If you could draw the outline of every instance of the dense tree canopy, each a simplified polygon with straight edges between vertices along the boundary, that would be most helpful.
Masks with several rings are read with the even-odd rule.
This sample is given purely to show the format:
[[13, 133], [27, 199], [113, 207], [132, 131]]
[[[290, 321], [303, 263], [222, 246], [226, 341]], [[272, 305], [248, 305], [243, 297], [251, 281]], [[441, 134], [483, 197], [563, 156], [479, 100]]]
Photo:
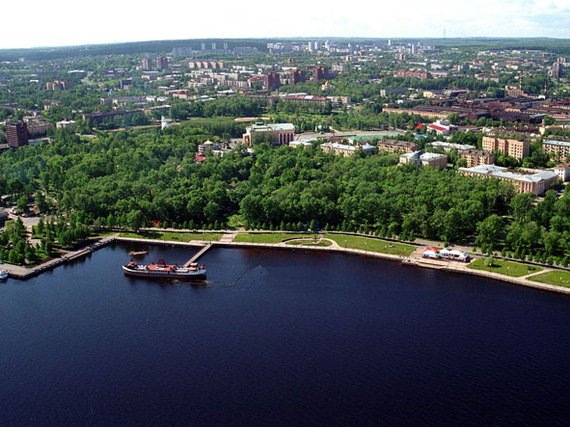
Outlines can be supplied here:
[[119, 225], [136, 229], [154, 222], [191, 228], [223, 225], [232, 214], [239, 213], [248, 227], [300, 228], [312, 223], [328, 229], [369, 232], [411, 240], [418, 237], [457, 242], [477, 237], [476, 244], [486, 251], [498, 249], [520, 253], [562, 257], [570, 247], [570, 196], [557, 198], [555, 192], [549, 191], [539, 204], [531, 194], [515, 195], [512, 185], [492, 179], [478, 180], [459, 175], [455, 171], [420, 168], [414, 165], [397, 166], [397, 155], [384, 155], [343, 157], [324, 152], [316, 145], [307, 148], [273, 147], [261, 143], [251, 157], [240, 147], [222, 158], [209, 154], [202, 164], [194, 160], [198, 144], [219, 136], [191, 123], [163, 130], [101, 132], [95, 140], [82, 140], [68, 131], [57, 131], [51, 144], [25, 147], [0, 155], [0, 193], [9, 195], [15, 203], [33, 199], [40, 209], [54, 213], [77, 215], [79, 223], [111, 227]]

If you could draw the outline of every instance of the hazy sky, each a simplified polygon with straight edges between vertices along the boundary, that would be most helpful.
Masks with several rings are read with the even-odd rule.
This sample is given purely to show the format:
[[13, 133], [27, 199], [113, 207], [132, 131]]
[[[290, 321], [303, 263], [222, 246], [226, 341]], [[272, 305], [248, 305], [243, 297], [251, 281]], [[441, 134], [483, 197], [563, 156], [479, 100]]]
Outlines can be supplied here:
[[4, 0], [0, 12], [0, 48], [73, 45], [149, 40], [204, 38], [293, 37], [442, 37], [445, 28], [447, 37], [537, 37], [570, 38], [570, 0], [412, 0], [394, 1], [380, 0], [322, 1], [289, 0], [283, 1], [259, 0], [237, 1], [172, 0], [164, 1], [101, 0], [90, 2], [79, 2], [75, 0], [30, 0], [26, 1]]

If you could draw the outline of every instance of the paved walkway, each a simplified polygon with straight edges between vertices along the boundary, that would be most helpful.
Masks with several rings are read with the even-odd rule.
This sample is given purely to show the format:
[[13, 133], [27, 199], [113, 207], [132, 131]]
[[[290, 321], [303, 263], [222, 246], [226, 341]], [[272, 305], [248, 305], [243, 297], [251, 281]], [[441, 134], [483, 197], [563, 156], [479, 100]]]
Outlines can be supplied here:
[[228, 243], [233, 242], [235, 238], [238, 233], [238, 230], [228, 230], [230, 231], [225, 231], [219, 241], [221, 243]]
[[[522, 277], [513, 277], [491, 272], [467, 268], [468, 264], [457, 261], [447, 261], [426, 259], [422, 257], [423, 247], [419, 247], [408, 257], [340, 247], [335, 241], [324, 238], [322, 234], [318, 237], [317, 243], [326, 240], [331, 242], [331, 246], [324, 246], [278, 243], [263, 243], [235, 242], [234, 240], [239, 230], [227, 230], [217, 242], [195, 240], [188, 242], [156, 240], [148, 239], [119, 237], [119, 234], [108, 235], [77, 251], [65, 253], [62, 257], [51, 260], [35, 267], [23, 267], [7, 264], [3, 264], [1, 268], [5, 270], [13, 277], [24, 279], [89, 253], [113, 241], [133, 241], [153, 244], [208, 247], [218, 245], [244, 247], [285, 249], [297, 249], [326, 252], [346, 253], [399, 261], [406, 265], [435, 269], [480, 276], [525, 286], [562, 293], [570, 294], [570, 288], [539, 283], [527, 279], [539, 274], [555, 270], [542, 267], [543, 270], [531, 273]], [[315, 237], [300, 237], [299, 240], [311, 240]], [[438, 246], [433, 244], [427, 246]]]

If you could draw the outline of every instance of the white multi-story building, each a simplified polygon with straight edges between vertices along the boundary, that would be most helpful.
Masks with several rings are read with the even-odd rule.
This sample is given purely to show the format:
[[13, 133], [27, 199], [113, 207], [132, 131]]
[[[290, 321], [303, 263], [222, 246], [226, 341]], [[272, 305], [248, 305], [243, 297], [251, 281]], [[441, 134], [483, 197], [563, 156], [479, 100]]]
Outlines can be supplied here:
[[559, 178], [557, 172], [550, 170], [539, 171], [532, 174], [524, 174], [510, 171], [506, 168], [493, 165], [482, 165], [470, 168], [459, 168], [458, 171], [466, 175], [484, 178], [495, 178], [511, 182], [519, 193], [532, 192], [537, 195], [541, 195], [554, 184], [557, 183]]

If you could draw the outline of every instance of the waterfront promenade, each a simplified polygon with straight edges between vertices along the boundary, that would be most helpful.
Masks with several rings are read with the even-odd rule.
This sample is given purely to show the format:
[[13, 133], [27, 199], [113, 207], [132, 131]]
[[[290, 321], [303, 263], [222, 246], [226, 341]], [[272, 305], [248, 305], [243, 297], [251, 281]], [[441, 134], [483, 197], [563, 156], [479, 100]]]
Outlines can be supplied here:
[[19, 279], [27, 279], [41, 273], [52, 269], [60, 265], [67, 263], [91, 253], [100, 248], [112, 243], [118, 238], [119, 234], [114, 234], [95, 239], [90, 239], [90, 243], [83, 247], [75, 251], [66, 251], [60, 256], [56, 258], [52, 258], [36, 266], [26, 267], [9, 264], [2, 264], [2, 269], [8, 272], [11, 277]]
[[[311, 246], [300, 244], [294, 244], [290, 241], [277, 243], [267, 243], [237, 242], [233, 240], [238, 233], [234, 231], [226, 231], [217, 242], [195, 240], [186, 243], [182, 242], [134, 238], [128, 237], [118, 237], [117, 241], [133, 241], [152, 244], [204, 247], [214, 247], [218, 246], [227, 247], [241, 247], [292, 250], [313, 251], [335, 253], [344, 253], [401, 262], [404, 266], [408, 266], [441, 270], [453, 273], [473, 275], [538, 289], [562, 293], [570, 295], [570, 288], [540, 283], [528, 280], [533, 276], [553, 270], [548, 268], [520, 277], [512, 277], [501, 274], [480, 270], [469, 269], [466, 263], [455, 261], [445, 261], [425, 259], [422, 255], [424, 246], [431, 242], [423, 241], [411, 255], [407, 257], [358, 249], [344, 248], [333, 240], [319, 237], [320, 240], [327, 240], [332, 244], [328, 246]], [[312, 240], [312, 238], [298, 238], [292, 240]], [[460, 250], [467, 250], [467, 247], [455, 247]], [[199, 257], [193, 257], [192, 261], [198, 261]], [[432, 241], [431, 246], [435, 246]]]
[[[316, 243], [327, 241], [328, 246], [312, 245], [300, 243], [302, 241], [313, 241], [314, 237], [295, 237], [276, 243], [239, 242], [234, 239], [240, 233], [235, 230], [225, 230], [218, 241], [192, 240], [187, 242], [130, 237], [123, 237], [118, 233], [105, 236], [76, 251], [66, 253], [60, 257], [49, 260], [37, 266], [31, 267], [24, 267], [5, 264], [1, 267], [8, 272], [11, 277], [19, 279], [26, 279], [86, 255], [98, 249], [114, 242], [133, 242], [157, 245], [184, 246], [201, 248], [198, 253], [188, 259], [187, 263], [198, 261], [200, 257], [212, 247], [264, 248], [268, 249], [312, 251], [327, 253], [343, 253], [401, 262], [405, 266], [435, 269], [453, 273], [473, 275], [529, 287], [566, 294], [570, 294], [570, 288], [541, 283], [529, 280], [533, 276], [555, 270], [543, 266], [541, 271], [533, 272], [521, 277], [514, 277], [492, 272], [468, 268], [466, 263], [456, 261], [434, 260], [423, 258], [422, 256], [424, 245], [431, 243], [424, 241], [414, 244], [418, 247], [408, 256], [404, 256], [343, 247], [333, 240], [325, 238], [320, 233]], [[457, 247], [461, 250], [467, 250], [468, 248]], [[298, 239], [299, 243], [295, 244]]]

